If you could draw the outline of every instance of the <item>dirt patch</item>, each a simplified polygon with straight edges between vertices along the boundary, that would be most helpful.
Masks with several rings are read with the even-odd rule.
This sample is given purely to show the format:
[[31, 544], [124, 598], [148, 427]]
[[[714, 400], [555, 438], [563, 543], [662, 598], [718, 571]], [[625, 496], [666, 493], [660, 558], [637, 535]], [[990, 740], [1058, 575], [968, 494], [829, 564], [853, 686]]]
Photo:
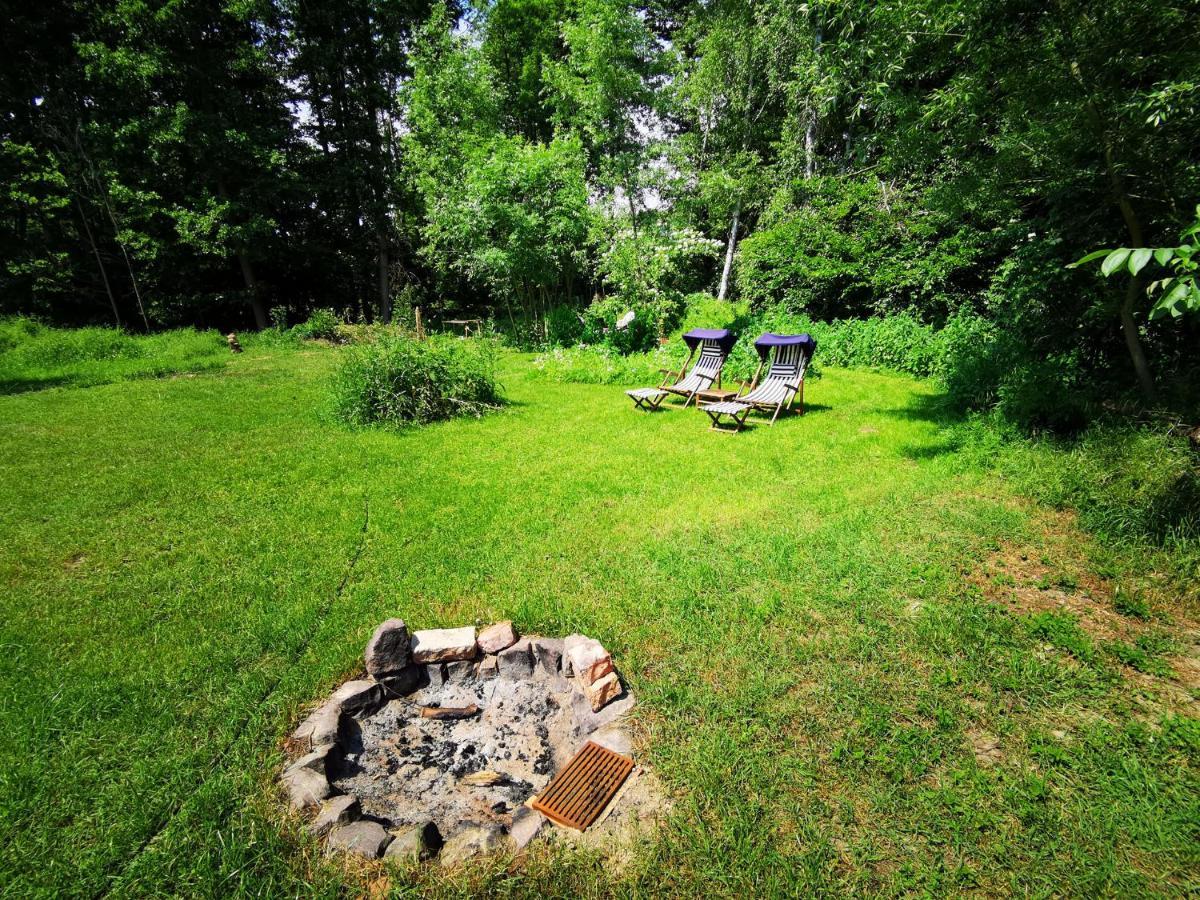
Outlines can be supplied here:
[[[1141, 637], [1163, 629], [1163, 622], [1123, 615], [1115, 609], [1116, 585], [1091, 571], [1082, 551], [1087, 539], [1077, 531], [1070, 513], [1048, 515], [1039, 546], [1004, 543], [990, 553], [979, 568], [967, 576], [988, 601], [1023, 616], [1047, 612], [1069, 614], [1100, 647], [1117, 642], [1133, 645]], [[1173, 610], [1168, 631], [1177, 644], [1174, 652], [1163, 657], [1170, 669], [1170, 677], [1152, 676], [1126, 665], [1119, 666], [1123, 676], [1146, 690], [1150, 709], [1185, 712], [1194, 716], [1200, 709], [1200, 628]]]

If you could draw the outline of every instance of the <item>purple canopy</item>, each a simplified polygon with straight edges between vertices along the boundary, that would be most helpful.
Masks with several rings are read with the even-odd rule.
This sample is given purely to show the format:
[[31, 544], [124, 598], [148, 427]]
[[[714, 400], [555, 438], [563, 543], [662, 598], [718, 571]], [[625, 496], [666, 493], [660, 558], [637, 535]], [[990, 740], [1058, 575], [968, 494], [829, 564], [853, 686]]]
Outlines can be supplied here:
[[731, 349], [737, 339], [735, 334], [727, 329], [703, 329], [697, 328], [683, 334], [682, 337], [689, 349], [694, 350], [703, 341], [712, 341], [716, 343], [727, 352]]
[[754, 345], [761, 359], [765, 361], [768, 357], [772, 347], [780, 347], [800, 345], [805, 347], [803, 352], [806, 357], [811, 358], [816, 348], [816, 341], [807, 333], [796, 335], [783, 335], [771, 333], [764, 333], [755, 340]]

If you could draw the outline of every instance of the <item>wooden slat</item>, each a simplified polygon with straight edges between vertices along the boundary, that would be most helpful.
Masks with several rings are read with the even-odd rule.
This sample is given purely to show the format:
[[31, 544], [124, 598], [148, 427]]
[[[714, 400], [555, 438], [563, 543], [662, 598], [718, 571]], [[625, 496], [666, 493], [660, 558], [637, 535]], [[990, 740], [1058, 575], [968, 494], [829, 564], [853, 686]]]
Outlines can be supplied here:
[[633, 760], [589, 741], [551, 781], [544, 791], [533, 801], [532, 806], [559, 824], [582, 831], [592, 824], [606, 807], [633, 769]]

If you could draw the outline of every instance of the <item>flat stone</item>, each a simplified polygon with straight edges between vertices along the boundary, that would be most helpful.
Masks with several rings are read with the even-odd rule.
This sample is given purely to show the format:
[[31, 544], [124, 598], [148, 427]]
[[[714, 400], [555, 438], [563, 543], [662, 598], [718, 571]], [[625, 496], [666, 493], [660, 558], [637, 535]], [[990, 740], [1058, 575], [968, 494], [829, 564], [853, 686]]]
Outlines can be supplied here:
[[622, 688], [618, 677], [615, 672], [610, 672], [591, 683], [584, 681], [580, 682], [591, 706], [593, 712], [598, 712], [606, 705], [621, 694]]
[[549, 820], [541, 813], [531, 808], [522, 805], [514, 811], [509, 836], [516, 851], [522, 850], [547, 827]]
[[447, 684], [458, 684], [473, 681], [476, 676], [476, 668], [475, 663], [469, 660], [458, 660], [443, 664]]
[[345, 683], [331, 695], [330, 700], [340, 711], [351, 715], [376, 707], [383, 699], [383, 688], [376, 682], [364, 680], [354, 680]]
[[410, 636], [406, 625], [401, 619], [391, 618], [380, 624], [373, 634], [365, 649], [365, 661], [368, 674], [374, 678], [402, 670], [409, 664], [410, 650]]
[[340, 851], [354, 854], [370, 859], [379, 859], [393, 838], [378, 822], [361, 820], [333, 827], [330, 831], [327, 841], [327, 850]]
[[332, 789], [325, 775], [308, 768], [286, 770], [280, 779], [288, 794], [291, 807], [297, 810], [304, 810], [316, 806], [332, 794]]
[[500, 670], [499, 657], [489, 655], [480, 662], [478, 668], [478, 677], [481, 679], [488, 679], [497, 677]]
[[533, 663], [530, 642], [527, 638], [522, 638], [510, 647], [502, 651], [498, 655], [500, 673], [509, 678], [526, 678], [532, 673]]
[[511, 621], [502, 621], [489, 626], [480, 631], [477, 640], [480, 650], [486, 653], [497, 653], [513, 645], [517, 640], [518, 636]]
[[597, 641], [582, 635], [571, 635], [564, 640], [564, 658], [570, 665], [570, 674], [587, 684], [597, 681], [613, 671], [612, 655]]
[[340, 711], [336, 704], [328, 702], [309, 715], [293, 733], [292, 739], [306, 749], [310, 750], [336, 742], [338, 734]]
[[605, 726], [591, 734], [589, 739], [613, 752], [627, 756], [632, 756], [633, 750], [633, 743], [632, 736], [626, 728], [619, 724], [614, 723]]
[[328, 800], [323, 803], [315, 819], [308, 827], [308, 831], [313, 835], [318, 837], [322, 836], [336, 826], [348, 824], [358, 819], [361, 813], [361, 809], [358, 799], [350, 795], [339, 795]]
[[505, 841], [504, 831], [497, 825], [468, 825], [447, 840], [439, 855], [439, 862], [444, 867], [453, 867], [475, 857], [495, 852], [503, 848]]
[[530, 639], [531, 646], [536, 666], [549, 675], [554, 675], [559, 672], [562, 662], [564, 642], [561, 638], [536, 637]]
[[474, 658], [476, 654], [476, 634], [473, 626], [454, 629], [438, 629], [418, 631], [412, 635], [411, 644], [412, 660], [417, 663], [429, 663]]
[[597, 712], [592, 709], [590, 702], [582, 690], [572, 691], [571, 701], [573, 717], [576, 723], [576, 735], [581, 738], [585, 738], [631, 711], [637, 703], [633, 694], [627, 691], [625, 695], [609, 703]]
[[441, 842], [437, 827], [432, 821], [393, 831], [394, 838], [385, 851], [384, 858], [405, 865], [414, 864], [430, 857]]

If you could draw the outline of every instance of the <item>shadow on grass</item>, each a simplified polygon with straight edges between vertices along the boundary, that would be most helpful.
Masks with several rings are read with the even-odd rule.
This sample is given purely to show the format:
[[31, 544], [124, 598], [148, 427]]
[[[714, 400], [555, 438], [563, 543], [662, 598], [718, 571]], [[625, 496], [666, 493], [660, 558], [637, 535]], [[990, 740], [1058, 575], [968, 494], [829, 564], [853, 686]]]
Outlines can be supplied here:
[[915, 396], [907, 406], [881, 410], [883, 414], [897, 419], [931, 424], [939, 428], [939, 433], [928, 442], [903, 446], [899, 448], [900, 455], [911, 460], [930, 460], [959, 452], [964, 445], [965, 439], [960, 427], [966, 420], [966, 414], [954, 407], [945, 393]]
[[38, 378], [24, 378], [18, 377], [0, 378], [0, 395], [14, 395], [62, 386], [69, 386], [76, 381], [68, 376], [51, 376]]

